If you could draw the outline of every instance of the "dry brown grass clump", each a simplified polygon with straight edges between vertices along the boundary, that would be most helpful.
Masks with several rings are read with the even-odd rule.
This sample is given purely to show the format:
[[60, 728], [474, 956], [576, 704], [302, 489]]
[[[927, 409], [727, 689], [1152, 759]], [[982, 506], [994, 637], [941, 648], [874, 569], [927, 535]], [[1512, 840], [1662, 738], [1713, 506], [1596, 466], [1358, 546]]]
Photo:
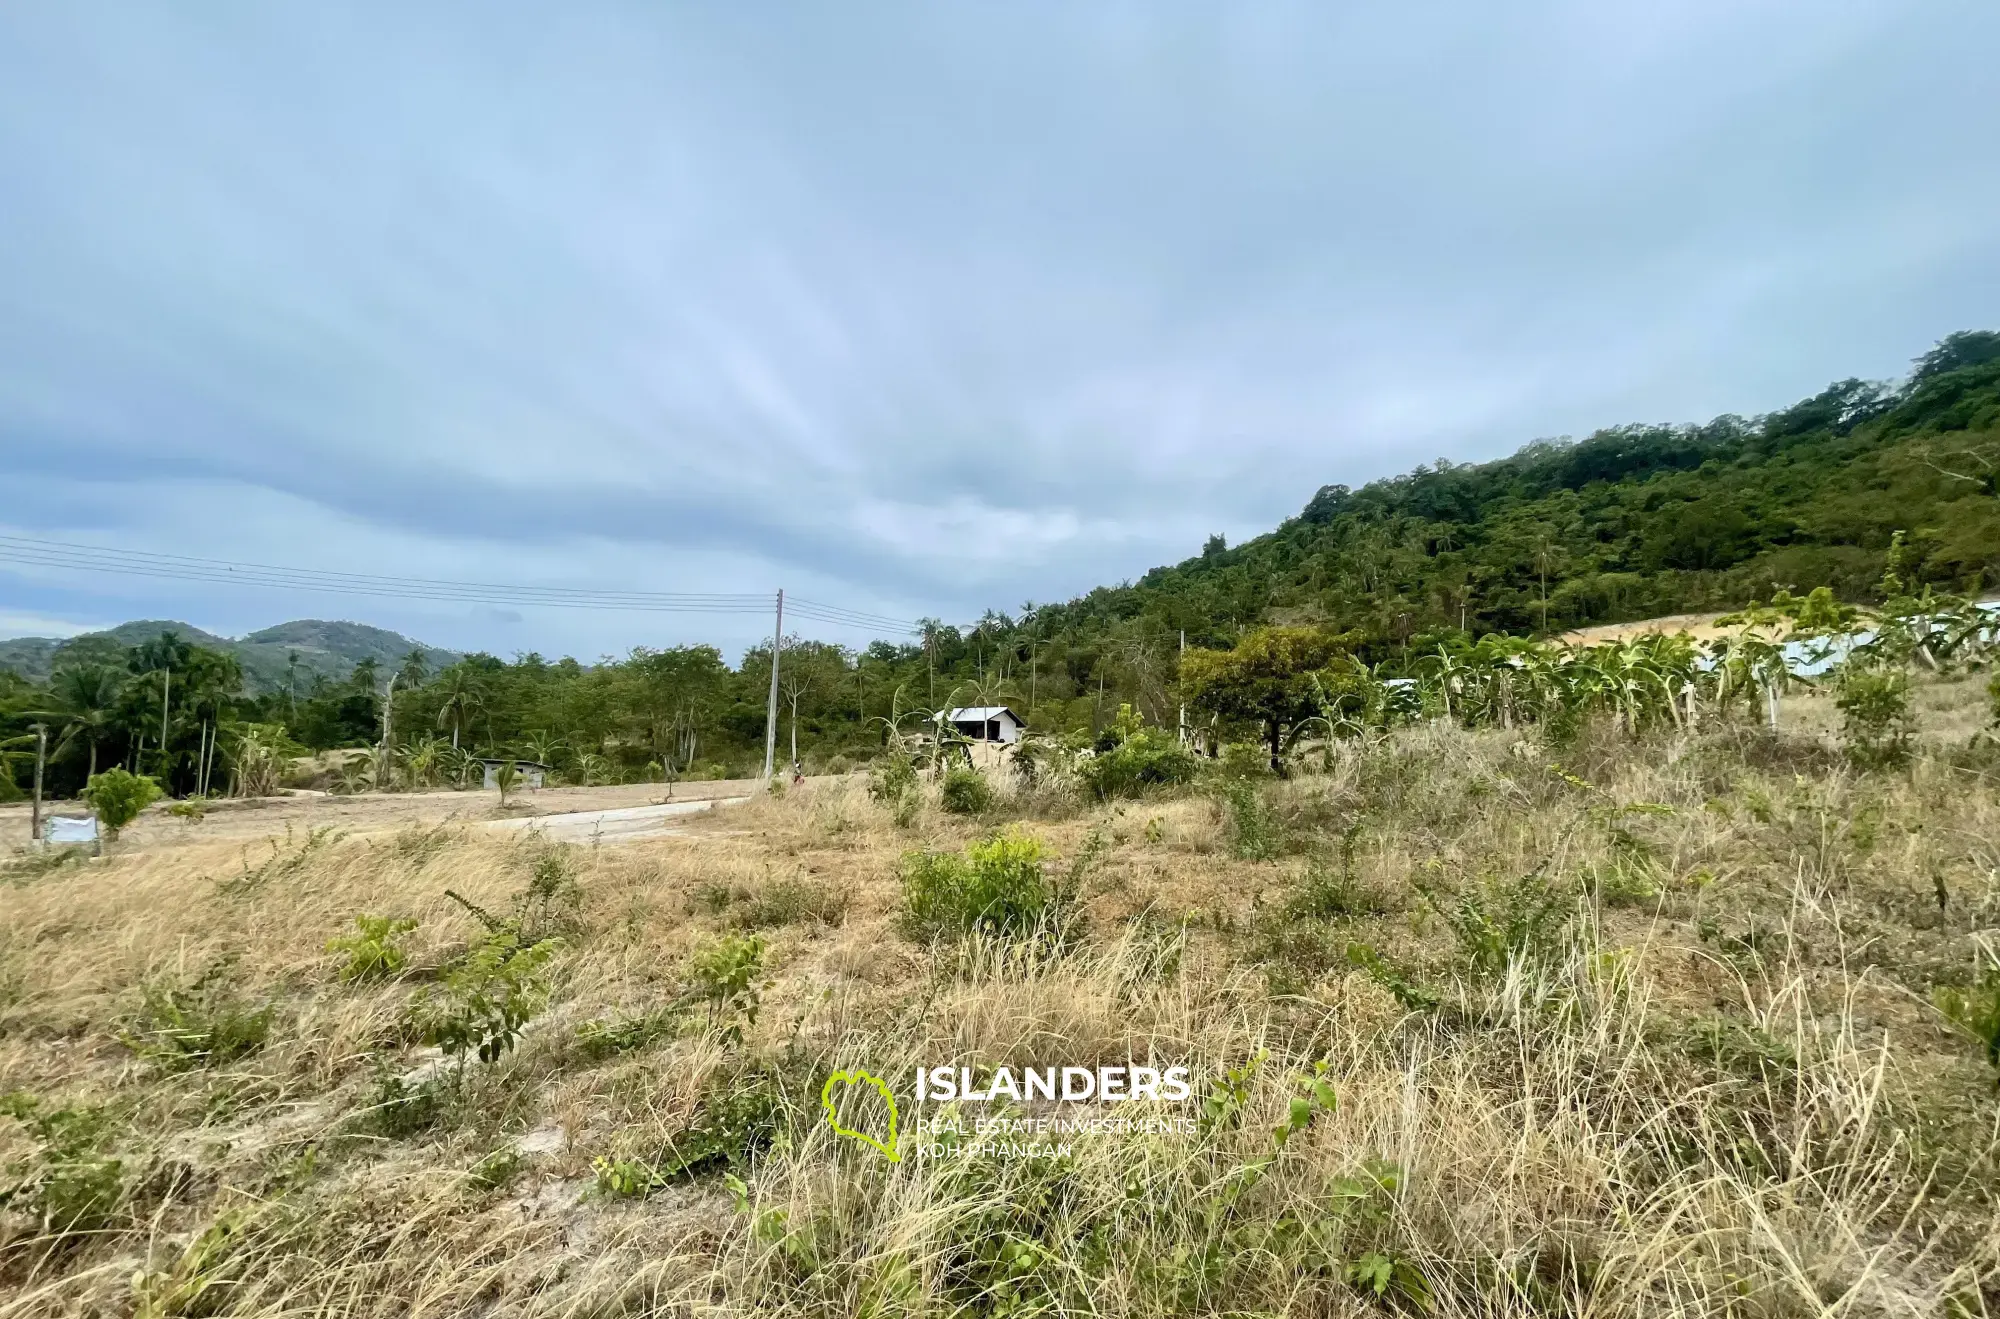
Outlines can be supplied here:
[[[1979, 991], [1981, 943], [2000, 923], [2000, 803], [1989, 753], [1968, 747], [1973, 686], [1925, 689], [1926, 749], [1907, 770], [1860, 774], [1831, 750], [1816, 703], [1798, 701], [1783, 736], [1729, 726], [1635, 743], [1599, 728], [1558, 749], [1527, 735], [1430, 726], [1338, 750], [1326, 772], [1094, 808], [1054, 791], [1005, 790], [988, 818], [950, 816], [930, 797], [885, 806], [856, 781], [820, 785], [703, 819], [687, 837], [578, 848], [462, 824], [212, 845], [195, 833], [96, 862], [10, 871], [0, 890], [0, 1163], [0, 1315], [1205, 1314], [1982, 1314], [1996, 1297], [1995, 1078], [1979, 1043], [1932, 1005], [1939, 987]], [[999, 1135], [1027, 1153], [914, 1135], [897, 1163], [822, 1124], [818, 1088], [834, 1069], [869, 1068], [908, 1099], [915, 1066], [1121, 1065], [1188, 1066], [1194, 1099], [1083, 1111], [1192, 1118], [1193, 1131]], [[1003, 827], [1040, 843], [1039, 888], [922, 940], [904, 910], [905, 853], [962, 851]], [[1013, 1107], [1027, 1123], [1075, 1105]]]

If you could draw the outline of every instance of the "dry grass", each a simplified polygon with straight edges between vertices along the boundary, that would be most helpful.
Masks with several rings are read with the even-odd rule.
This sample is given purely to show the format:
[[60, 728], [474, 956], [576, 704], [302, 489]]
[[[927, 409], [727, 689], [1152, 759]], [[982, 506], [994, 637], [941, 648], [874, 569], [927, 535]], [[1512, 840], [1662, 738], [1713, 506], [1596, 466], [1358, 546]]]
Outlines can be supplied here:
[[[1343, 746], [1329, 772], [1262, 789], [1266, 860], [1243, 859], [1232, 809], [1207, 793], [1093, 808], [1051, 791], [1008, 790], [992, 819], [963, 821], [923, 804], [900, 825], [855, 782], [827, 784], [699, 822], [688, 836], [562, 854], [578, 889], [543, 1011], [499, 1061], [456, 1069], [412, 1036], [409, 1008], [484, 931], [444, 890], [505, 913], [549, 848], [464, 828], [208, 844], [197, 829], [108, 860], [13, 876], [0, 887], [0, 1089], [103, 1115], [85, 1158], [117, 1160], [115, 1201], [90, 1231], [51, 1236], [20, 1197], [0, 1215], [0, 1319], [47, 1315], [1176, 1314], [1357, 1314], [1387, 1306], [1445, 1314], [1930, 1315], [1985, 1313], [1996, 1296], [1995, 1076], [1929, 1002], [1933, 987], [1970, 981], [1979, 940], [2000, 923], [2000, 802], [1992, 760], [1967, 749], [1982, 693], [1967, 682], [1920, 692], [1929, 750], [1907, 772], [1858, 774], [1832, 751], [1815, 701], [1793, 701], [1783, 738], [1734, 727], [1634, 746], [1599, 732], [1558, 751], [1519, 735], [1424, 727], [1373, 747]], [[1078, 1136], [1065, 1158], [882, 1159], [817, 1121], [818, 1082], [835, 1066], [868, 1066], [906, 1090], [916, 1064], [1185, 1063], [1207, 1084], [1263, 1053], [1233, 1104], [1200, 1134]], [[910, 847], [956, 847], [1023, 815], [1062, 870], [1098, 836], [1104, 853], [1082, 879], [1080, 937], [926, 948], [900, 933], [897, 859]], [[264, 1047], [215, 1066], [167, 1066], [128, 1043], [149, 986], [191, 986], [205, 975], [229, 1003], [274, 1011]], [[714, 1169], [628, 1197], [598, 1191], [598, 1160], [651, 1168], [736, 1093], [779, 1097], [778, 1142], [742, 1167], [741, 1194]], [[694, 950], [753, 933], [765, 942], [756, 1021], [686, 1007]], [[348, 984], [325, 946], [363, 912], [418, 919], [400, 975]], [[1511, 892], [1551, 903], [1550, 928], [1484, 964], [1453, 930], [1467, 909], [1500, 914]], [[435, 1077], [436, 1120], [401, 1131], [383, 1123], [383, 1076]], [[1273, 1133], [1316, 1062], [1340, 1096], [1275, 1154]], [[38, 1166], [29, 1125], [0, 1118], [0, 1161]], [[632, 1026], [619, 1049], [588, 1047], [585, 1022]], [[1356, 969], [1349, 946], [1373, 948], [1388, 977]]]

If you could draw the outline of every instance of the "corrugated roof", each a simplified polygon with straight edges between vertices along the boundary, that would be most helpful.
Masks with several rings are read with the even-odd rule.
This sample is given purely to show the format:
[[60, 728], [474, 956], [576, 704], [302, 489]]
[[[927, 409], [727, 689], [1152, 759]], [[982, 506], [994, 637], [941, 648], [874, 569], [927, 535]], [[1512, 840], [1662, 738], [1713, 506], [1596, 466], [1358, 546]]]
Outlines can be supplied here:
[[1017, 722], [1023, 722], [1018, 715], [1006, 706], [991, 706], [989, 707], [967, 707], [954, 709], [948, 712], [948, 719], [954, 722], [964, 722], [985, 721], [994, 719], [1004, 714], [1012, 718]]

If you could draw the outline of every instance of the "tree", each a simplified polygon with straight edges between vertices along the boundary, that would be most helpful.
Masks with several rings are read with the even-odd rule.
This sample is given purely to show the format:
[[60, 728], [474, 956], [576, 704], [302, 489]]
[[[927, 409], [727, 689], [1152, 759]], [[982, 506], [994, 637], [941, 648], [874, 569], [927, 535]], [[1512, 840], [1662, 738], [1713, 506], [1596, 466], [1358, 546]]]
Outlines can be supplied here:
[[109, 838], [116, 839], [122, 829], [137, 819], [144, 809], [162, 795], [160, 784], [151, 777], [133, 775], [120, 768], [115, 767], [91, 778], [86, 789], [85, 797]]
[[2000, 331], [1960, 331], [1948, 335], [1916, 361], [1912, 377], [1913, 382], [1921, 382], [1935, 376], [1966, 367], [1982, 365], [2000, 359]]
[[486, 707], [486, 693], [477, 676], [465, 662], [461, 661], [440, 674], [443, 699], [437, 715], [436, 726], [441, 729], [450, 726], [452, 733], [451, 745], [455, 750], [459, 748], [462, 727], [473, 715]]
[[1270, 751], [1270, 766], [1281, 775], [1285, 730], [1302, 721], [1320, 715], [1324, 690], [1342, 680], [1334, 665], [1348, 653], [1348, 640], [1319, 628], [1272, 626], [1250, 631], [1232, 650], [1191, 650], [1182, 660], [1181, 675], [1191, 706], [1229, 721], [1261, 725]]
[[61, 720], [56, 755], [75, 740], [81, 739], [89, 749], [86, 779], [96, 776], [99, 746], [110, 733], [118, 709], [123, 679], [115, 670], [103, 665], [90, 664], [58, 669], [51, 679], [51, 694], [55, 697], [54, 708], [36, 715]]

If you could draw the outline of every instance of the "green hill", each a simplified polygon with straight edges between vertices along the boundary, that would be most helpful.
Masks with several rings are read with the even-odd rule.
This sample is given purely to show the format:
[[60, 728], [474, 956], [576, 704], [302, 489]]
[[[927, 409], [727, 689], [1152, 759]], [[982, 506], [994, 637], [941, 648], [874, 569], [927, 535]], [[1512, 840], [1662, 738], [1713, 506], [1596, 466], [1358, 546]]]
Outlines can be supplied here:
[[186, 623], [170, 620], [144, 620], [124, 623], [107, 630], [67, 639], [22, 638], [0, 641], [0, 669], [9, 669], [33, 681], [44, 681], [65, 653], [109, 641], [121, 647], [134, 645], [172, 629], [189, 642], [233, 654], [242, 667], [247, 688], [254, 694], [284, 691], [291, 675], [291, 655], [297, 654], [297, 676], [302, 683], [317, 674], [336, 679], [347, 676], [359, 662], [371, 659], [386, 668], [395, 668], [413, 648], [422, 650], [432, 671], [459, 659], [458, 653], [424, 645], [387, 629], [344, 621], [294, 620], [235, 639], [217, 636]]
[[1362, 487], [1326, 486], [1277, 530], [1232, 548], [1213, 537], [1200, 556], [1038, 612], [1034, 631], [1045, 636], [1187, 629], [1190, 644], [1222, 642], [1258, 620], [1319, 621], [1391, 644], [1440, 627], [1527, 632], [1738, 606], [1783, 586], [1800, 593], [1825, 584], [1847, 599], [1867, 599], [1881, 580], [1893, 533], [1906, 531], [1905, 578], [1972, 593], [2000, 583], [2000, 332], [1961, 332], [1939, 343], [1900, 386], [1846, 379], [1786, 410], [1753, 419], [1725, 415], [1704, 424], [1619, 426], [1578, 441], [1540, 441], [1496, 462], [1464, 465], [1444, 461]]

